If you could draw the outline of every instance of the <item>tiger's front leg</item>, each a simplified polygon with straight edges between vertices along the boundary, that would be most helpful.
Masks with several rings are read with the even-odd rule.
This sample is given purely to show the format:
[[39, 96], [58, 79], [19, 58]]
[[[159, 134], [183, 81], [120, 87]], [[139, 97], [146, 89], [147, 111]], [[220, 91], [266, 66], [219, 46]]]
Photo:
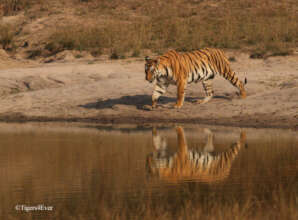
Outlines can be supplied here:
[[186, 83], [184, 82], [180, 82], [179, 84], [178, 82], [177, 89], [177, 102], [174, 107], [175, 108], [181, 108], [184, 102], [185, 92], [185, 87]]
[[157, 106], [157, 102], [160, 96], [165, 93], [168, 86], [168, 84], [156, 84], [155, 88], [153, 92], [152, 99], [152, 108], [156, 108]]

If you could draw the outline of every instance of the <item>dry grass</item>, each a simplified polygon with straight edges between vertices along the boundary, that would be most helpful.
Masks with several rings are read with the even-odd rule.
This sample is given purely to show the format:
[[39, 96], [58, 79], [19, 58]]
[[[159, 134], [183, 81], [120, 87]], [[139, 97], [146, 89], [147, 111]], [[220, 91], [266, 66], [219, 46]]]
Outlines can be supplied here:
[[21, 11], [26, 10], [32, 6], [32, 5], [39, 4], [43, 1], [39, 0], [1, 0], [0, 3], [0, 8], [4, 16], [14, 15]]
[[[281, 1], [267, 0], [258, 1], [254, 0], [201, 1], [197, 0], [188, 1], [184, 0], [170, 0], [162, 1], [150, 0], [142, 3], [136, 0], [111, 0], [56, 0], [48, 3], [46, 15], [64, 7], [72, 8], [74, 14], [79, 20], [87, 18], [94, 18], [92, 22], [87, 24], [76, 23], [58, 26], [49, 37], [45, 48], [53, 54], [65, 49], [86, 50], [95, 55], [106, 53], [114, 57], [139, 56], [144, 49], [148, 49], [156, 53], [162, 53], [170, 48], [185, 51], [206, 47], [231, 48], [249, 51], [256, 57], [263, 57], [267, 55], [288, 55], [292, 49], [298, 47], [298, 12], [298, 3], [294, 0], [285, 0]], [[17, 0], [4, 0], [9, 6], [1, 7], [5, 14], [13, 14], [21, 10], [32, 9], [35, 14], [43, 7], [33, 7], [44, 3], [38, 0], [25, 1]]]
[[134, 56], [138, 55], [141, 49], [145, 48], [146, 42], [146, 33], [149, 30], [141, 23], [136, 23], [124, 24], [111, 22], [107, 22], [102, 28], [95, 25], [83, 25], [79, 26], [73, 25], [68, 25], [58, 28], [51, 34], [45, 47], [48, 50], [53, 54], [63, 51], [64, 49], [81, 51], [84, 50], [90, 51], [92, 55], [96, 56], [105, 53], [109, 54], [115, 58], [123, 58], [127, 56]]
[[14, 46], [15, 31], [14, 27], [8, 24], [1, 24], [0, 22], [0, 44], [4, 50], [12, 50]]

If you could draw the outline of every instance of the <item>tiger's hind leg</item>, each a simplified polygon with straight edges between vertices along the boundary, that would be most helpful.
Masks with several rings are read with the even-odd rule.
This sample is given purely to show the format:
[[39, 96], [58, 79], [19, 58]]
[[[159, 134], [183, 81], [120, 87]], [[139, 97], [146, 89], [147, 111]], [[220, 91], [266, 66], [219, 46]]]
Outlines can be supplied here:
[[235, 86], [239, 90], [241, 98], [244, 98], [242, 99], [246, 98], [247, 95], [246, 94], [245, 88], [244, 87], [247, 82], [247, 81], [246, 77], [243, 83], [240, 79], [239, 81], [238, 77], [234, 74], [236, 73], [234, 72], [231, 77], [230, 79], [229, 79], [233, 86]]
[[197, 100], [197, 103], [202, 104], [209, 102], [213, 97], [214, 93], [213, 91], [212, 80], [208, 80], [206, 81], [202, 81], [203, 87], [205, 91], [206, 95], [207, 96], [203, 99]]
[[240, 95], [242, 98], [246, 98], [246, 92], [244, 87], [247, 82], [247, 81], [246, 77], [243, 83], [242, 81], [237, 78], [239, 77], [237, 77], [235, 72], [232, 72], [231, 70], [227, 72], [225, 72], [222, 74], [224, 78], [228, 80], [231, 84], [239, 90], [240, 94]]

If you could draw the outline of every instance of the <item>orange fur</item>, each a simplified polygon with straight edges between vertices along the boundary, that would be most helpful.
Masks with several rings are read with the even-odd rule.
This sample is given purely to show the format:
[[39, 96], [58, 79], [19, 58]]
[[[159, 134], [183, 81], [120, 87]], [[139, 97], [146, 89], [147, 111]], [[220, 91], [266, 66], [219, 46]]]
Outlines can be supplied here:
[[[147, 80], [151, 82], [155, 79], [159, 80], [164, 79], [169, 81], [162, 83], [176, 84], [177, 88], [177, 100], [176, 107], [180, 107], [183, 105], [185, 89], [188, 83], [202, 81], [203, 85], [205, 83], [204, 89], [205, 89], [208, 99], [206, 99], [204, 103], [210, 100], [213, 96], [212, 84], [211, 81], [218, 73], [228, 80], [236, 87], [239, 89], [242, 98], [246, 98], [246, 93], [244, 87], [244, 83], [239, 80], [231, 68], [228, 60], [221, 50], [217, 49], [205, 48], [207, 49], [198, 50], [190, 52], [179, 53], [174, 50], [171, 50], [156, 59], [152, 59], [146, 58], [145, 71]], [[156, 105], [157, 100], [160, 95], [156, 94], [152, 99], [154, 105]], [[165, 90], [160, 93], [163, 94]]]

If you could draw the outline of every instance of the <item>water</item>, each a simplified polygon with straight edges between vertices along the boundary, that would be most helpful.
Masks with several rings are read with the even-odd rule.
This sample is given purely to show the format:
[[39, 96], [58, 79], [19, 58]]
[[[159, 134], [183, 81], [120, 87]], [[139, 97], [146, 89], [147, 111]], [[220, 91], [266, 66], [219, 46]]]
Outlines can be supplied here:
[[[297, 132], [288, 130], [264, 129], [246, 129], [192, 125], [172, 127], [159, 126], [154, 128], [150, 127], [122, 126], [114, 127], [78, 124], [74, 125], [40, 124], [0, 124], [0, 194], [1, 200], [0, 219], [175, 219], [179, 218], [184, 219], [259, 219], [296, 219], [298, 215], [298, 141]], [[24, 211], [39, 205], [43, 211]]]

